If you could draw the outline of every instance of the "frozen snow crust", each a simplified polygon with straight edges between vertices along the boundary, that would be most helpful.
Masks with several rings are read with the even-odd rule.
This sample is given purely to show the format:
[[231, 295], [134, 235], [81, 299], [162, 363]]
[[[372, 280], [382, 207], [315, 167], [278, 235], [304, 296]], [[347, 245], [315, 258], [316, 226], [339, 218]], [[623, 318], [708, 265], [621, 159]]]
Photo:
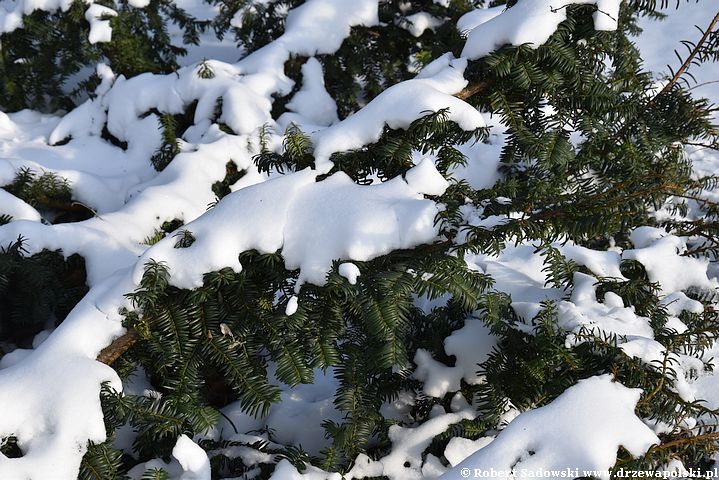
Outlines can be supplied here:
[[[414, 79], [391, 87], [355, 114], [339, 122], [334, 101], [324, 88], [321, 66], [312, 55], [336, 52], [354, 25], [377, 25], [377, 0], [309, 0], [288, 14], [285, 35], [235, 64], [208, 60], [213, 78], [200, 78], [197, 64], [167, 76], [148, 74], [126, 79], [100, 64], [98, 95], [62, 117], [27, 111], [0, 115], [0, 182], [7, 185], [21, 167], [54, 172], [69, 180], [76, 198], [96, 210], [98, 216], [76, 224], [46, 225], [39, 211], [0, 189], [0, 214], [10, 214], [15, 221], [0, 227], [0, 244], [5, 245], [23, 235], [30, 253], [48, 249], [81, 254], [87, 263], [90, 292], [52, 334], [33, 350], [15, 350], [0, 361], [0, 436], [17, 435], [25, 455], [17, 460], [0, 456], [0, 478], [74, 478], [88, 443], [106, 440], [99, 398], [100, 384], [107, 381], [117, 390], [123, 387], [114, 370], [94, 360], [100, 351], [123, 332], [119, 308], [132, 306], [123, 295], [136, 289], [148, 260], [166, 262], [175, 287], [200, 287], [204, 273], [228, 267], [240, 272], [239, 253], [253, 249], [263, 253], [280, 252], [288, 269], [300, 269], [299, 283], [323, 284], [334, 260], [342, 260], [338, 273], [354, 284], [362, 273], [355, 263], [441, 239], [435, 219], [443, 207], [431, 198], [442, 195], [450, 184], [427, 158], [421, 160], [404, 177], [360, 187], [342, 172], [317, 180], [332, 169], [331, 155], [377, 141], [384, 127], [405, 128], [428, 111], [449, 108], [450, 119], [467, 131], [487, 125], [480, 112], [453, 96], [467, 85], [463, 75], [468, 60], [479, 58], [506, 44], [540, 46], [566, 17], [565, 4], [596, 4], [595, 29], [615, 29], [620, 0], [522, 0], [512, 9], [479, 9], [464, 16], [457, 27], [469, 34], [461, 58], [439, 57]], [[604, 376], [584, 379], [546, 406], [525, 412], [507, 411], [507, 427], [497, 435], [476, 440], [453, 439], [443, 453], [450, 465], [423, 453], [434, 437], [455, 423], [477, 416], [474, 408], [457, 392], [449, 409], [438, 408], [423, 425], [390, 428], [393, 451], [377, 461], [361, 455], [345, 479], [384, 475], [393, 480], [465, 478], [461, 469], [608, 469], [614, 464], [619, 446], [638, 456], [659, 441], [655, 432], [633, 413], [640, 394]], [[622, 277], [619, 265], [623, 259], [641, 261], [671, 307], [673, 326], [681, 330], [680, 312], [703, 308], [680, 291], [690, 287], [715, 288], [719, 285], [707, 273], [707, 262], [680, 256], [686, 247], [682, 239], [648, 227], [633, 232], [633, 250], [597, 252], [569, 243], [556, 246], [564, 256], [587, 268], [593, 275], [577, 273], [571, 293], [546, 286], [543, 258], [530, 243], [507, 248], [500, 255], [467, 255], [468, 266], [493, 276], [496, 290], [512, 295], [512, 307], [527, 328], [545, 300], [556, 300], [568, 344], [581, 342], [585, 330], [619, 335], [622, 350], [650, 365], [665, 353], [648, 322], [613, 293], [598, 302], [594, 287], [598, 277]], [[252, 419], [231, 404], [224, 413], [247, 430], [268, 427], [284, 432], [285, 440], [319, 452], [321, 433], [306, 426], [339, 417], [331, 401], [336, 384], [330, 372], [317, 372], [317, 383], [286, 389], [266, 419]], [[435, 398], [459, 391], [461, 382], [481, 383], [475, 366], [484, 360], [496, 341], [478, 314], [444, 340], [445, 353], [457, 359], [451, 368], [419, 349], [414, 376], [424, 382], [424, 394]], [[271, 142], [276, 149], [286, 127], [293, 122], [312, 135], [315, 167], [283, 175], [259, 173], [251, 158], [260, 151], [259, 130], [269, 125]], [[158, 117], [151, 110], [179, 113], [196, 100], [194, 125], [185, 135], [179, 155], [158, 175], [148, 160], [162, 142]], [[170, 466], [156, 459], [130, 473], [139, 477], [146, 467], [163, 466], [178, 479], [210, 479], [208, 455], [184, 434], [178, 439]], [[67, 10], [69, 0], [0, 0], [0, 32], [22, 28], [22, 16], [37, 10]], [[284, 64], [293, 54], [311, 57], [302, 68], [304, 83], [281, 119], [272, 119], [272, 93], [290, 93], [293, 83], [284, 73]], [[196, 240], [189, 248], [176, 249], [171, 236], [150, 247], [141, 242], [165, 221], [180, 218]], [[110, 41], [109, 9], [87, 1], [91, 43]], [[341, 475], [312, 468], [301, 474], [286, 459], [277, 464], [273, 480], [339, 480]], [[246, 173], [227, 197], [207, 212], [214, 195], [208, 186], [223, 179], [229, 160]], [[676, 392], [688, 402], [702, 397], [712, 386], [680, 380]], [[438, 19], [419, 14], [409, 29], [414, 34], [435, 26]], [[218, 98], [222, 100], [221, 120], [234, 131], [228, 135], [211, 121]], [[495, 167], [498, 148], [481, 144], [482, 162]], [[100, 137], [103, 127], [129, 147], [124, 151]], [[693, 368], [689, 357], [675, 359], [679, 379]], [[388, 415], [406, 408], [401, 399], [387, 407]], [[483, 175], [467, 179], [477, 186], [488, 181]], [[297, 297], [288, 304], [288, 316], [297, 310]], [[130, 4], [140, 9], [148, 2], [133, 0]], [[272, 458], [253, 458], [256, 463], [271, 462]]]

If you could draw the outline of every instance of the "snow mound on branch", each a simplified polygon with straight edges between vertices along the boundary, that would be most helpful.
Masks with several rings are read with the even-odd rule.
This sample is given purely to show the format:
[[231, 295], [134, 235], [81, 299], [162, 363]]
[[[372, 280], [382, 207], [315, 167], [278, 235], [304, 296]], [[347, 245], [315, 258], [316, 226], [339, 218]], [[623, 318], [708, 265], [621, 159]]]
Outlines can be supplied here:
[[423, 197], [422, 193], [441, 194], [436, 185], [436, 176], [442, 177], [430, 162], [424, 162], [407, 173], [411, 181], [397, 178], [381, 184], [369, 186], [357, 186], [346, 174], [339, 172], [320, 182], [315, 181], [319, 172], [309, 169], [243, 189], [228, 196], [213, 209], [185, 227], [197, 239], [190, 247], [183, 249], [174, 248], [175, 238], [166, 238], [145, 253], [134, 268], [134, 281], [138, 284], [144, 271], [144, 264], [151, 259], [168, 263], [172, 284], [182, 288], [195, 288], [201, 286], [204, 273], [228, 267], [241, 272], [238, 256], [241, 252], [255, 249], [261, 253], [272, 253], [280, 250], [288, 269], [301, 269], [297, 287], [306, 282], [322, 285], [335, 259], [366, 261], [397, 249], [409, 248], [435, 240], [439, 232], [434, 220], [438, 212], [437, 204]]
[[15, 220], [20, 220], [41, 221], [41, 214], [34, 208], [25, 202], [4, 190], [0, 188], [0, 215], [8, 215]]
[[[133, 266], [147, 246], [139, 244], [165, 221], [177, 218], [190, 221], [205, 213], [208, 204], [216, 199], [210, 187], [215, 182], [222, 180], [226, 173], [225, 164], [232, 159], [240, 170], [256, 170], [252, 162], [253, 150], [247, 150], [253, 144], [247, 136], [231, 136], [211, 128], [209, 143], [198, 144], [194, 150], [180, 153], [165, 170], [139, 187], [138, 192], [118, 209], [84, 221], [69, 224], [45, 225], [38, 222], [15, 221], [0, 227], [0, 244], [5, 245], [16, 240], [20, 234], [26, 239], [24, 245], [31, 255], [45, 249], [53, 250], [62, 249], [65, 255], [80, 254], [85, 258], [90, 287], [96, 285], [117, 271]], [[109, 192], [99, 184], [89, 192], [95, 199]], [[61, 147], [52, 147], [53, 153], [58, 149], [71, 149], [69, 144]], [[87, 154], [105, 152], [99, 150], [89, 150]], [[93, 139], [88, 145], [97, 145], [98, 139]], [[4, 179], [0, 169], [0, 183]], [[47, 147], [42, 146], [37, 148], [45, 151]], [[82, 157], [90, 160], [90, 154]], [[8, 175], [7, 184], [13, 178]], [[74, 188], [78, 182], [72, 182]]]
[[106, 19], [108, 17], [117, 16], [117, 12], [110, 8], [97, 4], [91, 4], [89, 8], [86, 10], [85, 17], [90, 25], [90, 31], [88, 37], [88, 41], [92, 44], [106, 42], [110, 42], [112, 37], [112, 30], [110, 25], [110, 21]]
[[352, 469], [345, 476], [346, 480], [361, 479], [367, 477], [378, 477], [385, 476], [392, 480], [421, 480], [427, 478], [435, 478], [446, 470], [435, 456], [428, 454], [423, 460], [423, 453], [431, 443], [434, 438], [447, 430], [449, 426], [464, 420], [472, 419], [477, 415], [459, 393], [453, 400], [454, 412], [446, 412], [442, 407], [438, 407], [434, 416], [417, 427], [402, 427], [398, 425], [394, 425], [389, 428], [388, 435], [392, 443], [392, 451], [386, 456], [378, 460], [373, 460], [363, 454], [358, 455]]
[[481, 113], [469, 104], [452, 96], [462, 90], [468, 84], [463, 75], [468, 62], [464, 59], [454, 59], [451, 54], [447, 54], [430, 63], [415, 79], [402, 82], [386, 89], [361, 110], [342, 121], [313, 135], [315, 147], [314, 153], [317, 169], [322, 172], [330, 171], [332, 164], [329, 160], [332, 153], [356, 149], [379, 140], [385, 126], [395, 129], [406, 129], [414, 121], [430, 112], [435, 112], [449, 107], [449, 119], [457, 123], [459, 127], [467, 131], [478, 129], [486, 125]]
[[373, 26], [379, 24], [378, 9], [378, 0], [309, 0], [298, 7], [290, 11], [285, 21], [285, 32], [276, 40], [254, 52], [240, 62], [242, 74], [263, 74], [267, 87], [287, 95], [291, 90], [294, 82], [284, 74], [284, 64], [292, 55], [313, 57], [318, 54], [329, 54], [337, 51], [354, 26]]
[[[68, 10], [75, 0], [0, 0], [0, 34], [9, 33], [23, 27], [23, 16], [28, 15], [38, 10], [53, 12], [59, 10], [64, 12]], [[83, 0], [89, 6], [85, 14], [85, 19], [90, 25], [90, 31], [88, 37], [89, 43], [93, 44], [111, 41], [112, 30], [109, 21], [106, 17], [117, 16], [117, 11], [102, 5], [95, 4], [93, 0]], [[130, 0], [130, 4], [135, 7], [144, 7], [149, 4], [149, 0]]]
[[641, 227], [633, 231], [631, 238], [632, 242], [637, 248], [630, 250], [625, 250], [621, 256], [625, 259], [637, 260], [644, 265], [650, 281], [659, 283], [663, 294], [667, 294], [692, 287], [696, 287], [713, 289], [719, 287], [716, 279], [710, 281], [707, 275], [707, 269], [710, 261], [681, 255], [687, 251], [686, 243], [681, 238], [668, 234], [663, 230], [650, 227]]
[[503, 12], [507, 7], [503, 5], [495, 7], [475, 9], [463, 15], [457, 22], [457, 29], [462, 33], [468, 33], [472, 30], [480, 25], [489, 21]]
[[[37, 10], [52, 11], [58, 10], [67, 11], [75, 0], [0, 0], [0, 33], [9, 33], [23, 26], [23, 15], [28, 15]], [[86, 3], [93, 3], [91, 1]]]
[[[0, 477], [5, 478], [75, 478], [88, 441], [104, 442], [106, 434], [98, 390], [100, 383], [108, 380], [114, 388], [121, 388], [121, 383], [115, 371], [81, 352], [71, 352], [57, 344], [59, 339], [62, 335], [52, 335], [47, 341], [16, 365], [0, 370], [0, 402], [2, 414], [0, 421], [0, 437], [16, 436], [25, 456], [13, 460], [0, 454]], [[98, 325], [93, 326], [91, 322], [84, 322], [87, 331], [75, 330], [71, 336], [64, 339], [82, 345], [81, 350], [94, 343], [89, 337], [94, 333], [98, 333]], [[98, 339], [108, 341], [111, 335], [99, 333]]]
[[633, 308], [624, 307], [622, 298], [612, 292], [606, 292], [603, 303], [597, 302], [596, 289], [597, 278], [581, 273], [574, 273], [574, 287], [569, 301], [562, 301], [559, 305], [559, 325], [567, 331], [578, 333], [582, 330], [587, 330], [597, 334], [608, 333], [622, 336], [654, 338], [654, 332], [649, 324], [650, 319], [636, 315]]
[[174, 459], [169, 463], [156, 459], [136, 465], [128, 472], [128, 476], [134, 480], [140, 480], [143, 475], [147, 470], [154, 469], [162, 469], [166, 471], [169, 477], [178, 480], [211, 480], [211, 466], [207, 453], [187, 436], [183, 434], [178, 437], [172, 452]]
[[[527, 472], [580, 470], [595, 470], [600, 478], [608, 479], [606, 471], [615, 464], [618, 447], [622, 446], [635, 456], [640, 456], [653, 445], [659, 443], [659, 439], [633, 412], [641, 394], [641, 389], [630, 389], [612, 381], [609, 374], [582, 380], [568, 389], [548, 405], [522, 414], [515, 419], [488, 445], [482, 448], [440, 478], [444, 480], [460, 480], [468, 477], [460, 473], [465, 469], [494, 470], [508, 472], [513, 469], [520, 477], [523, 470]], [[496, 478], [505, 479], [516, 478], [508, 474]]]
[[325, 87], [322, 66], [316, 58], [312, 57], [302, 66], [303, 83], [301, 88], [286, 105], [289, 110], [312, 122], [316, 125], [328, 126], [338, 121], [336, 101], [327, 93]]
[[480, 58], [505, 45], [520, 45], [527, 44], [534, 49], [545, 43], [567, 17], [566, 9], [570, 5], [586, 4], [597, 5], [597, 10], [593, 16], [595, 29], [601, 31], [616, 30], [621, 0], [520, 0], [517, 4], [495, 16], [497, 7], [488, 11], [478, 10], [482, 14], [471, 12], [466, 14], [458, 24], [460, 31], [470, 30], [462, 55], [472, 60]]
[[428, 29], [433, 31], [444, 23], [444, 21], [426, 12], [419, 12], [408, 16], [401, 20], [400, 19], [399, 25], [411, 33], [415, 37], [419, 37]]
[[447, 355], [456, 357], [455, 366], [449, 367], [433, 359], [428, 351], [424, 349], [418, 349], [414, 358], [417, 367], [413, 376], [423, 382], [423, 392], [430, 397], [442, 398], [449, 392], [455, 392], [461, 389], [461, 379], [471, 385], [481, 383], [483, 379], [477, 373], [480, 363], [484, 362], [493, 348], [496, 344], [496, 339], [480, 319], [471, 318], [466, 321], [463, 327], [453, 332], [444, 342], [444, 348]]

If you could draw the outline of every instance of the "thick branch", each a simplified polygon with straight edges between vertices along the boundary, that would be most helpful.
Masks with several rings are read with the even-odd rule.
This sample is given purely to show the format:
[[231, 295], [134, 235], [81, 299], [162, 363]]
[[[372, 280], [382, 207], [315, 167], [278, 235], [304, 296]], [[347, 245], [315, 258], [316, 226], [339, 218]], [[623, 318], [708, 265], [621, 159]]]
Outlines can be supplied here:
[[488, 89], [491, 85], [491, 81], [481, 81], [476, 83], [471, 84], [466, 87], [461, 91], [455, 94], [454, 96], [462, 100], [466, 100]]
[[131, 327], [125, 334], [117, 338], [109, 345], [101, 351], [97, 358], [97, 361], [109, 365], [113, 363], [140, 339], [138, 332]]

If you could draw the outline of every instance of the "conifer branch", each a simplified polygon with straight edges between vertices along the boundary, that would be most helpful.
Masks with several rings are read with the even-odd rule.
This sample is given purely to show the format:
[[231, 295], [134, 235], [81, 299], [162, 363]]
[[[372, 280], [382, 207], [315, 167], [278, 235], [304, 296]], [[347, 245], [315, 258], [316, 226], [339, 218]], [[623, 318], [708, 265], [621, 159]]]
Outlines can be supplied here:
[[666, 85], [653, 97], [650, 100], [631, 120], [624, 123], [614, 136], [612, 143], [622, 137], [627, 130], [637, 119], [642, 117], [650, 108], [654, 106], [661, 97], [671, 90], [691, 65], [695, 58], [700, 52], [702, 47], [709, 37], [719, 21], [719, 11], [718, 11], [704, 32], [701, 38], [696, 44], [688, 56]]
[[681, 438], [654, 446], [647, 451], [647, 456], [654, 453], [669, 449], [698, 443], [704, 441], [715, 441], [719, 439], [719, 432], [712, 432], [703, 434]]
[[690, 66], [703, 45], [707, 40], [719, 21], [719, 11], [718, 11], [709, 25], [704, 32], [704, 34], [694, 47], [688, 56], [667, 84], [652, 99], [648, 104], [647, 109], [655, 103], [658, 98], [670, 90], [679, 80], [684, 73]]

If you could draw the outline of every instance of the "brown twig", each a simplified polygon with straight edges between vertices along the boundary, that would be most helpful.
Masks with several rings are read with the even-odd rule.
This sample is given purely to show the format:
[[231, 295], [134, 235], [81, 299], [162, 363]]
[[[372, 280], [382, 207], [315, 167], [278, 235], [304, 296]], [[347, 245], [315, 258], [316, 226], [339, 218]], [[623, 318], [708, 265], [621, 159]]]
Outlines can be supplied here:
[[125, 334], [113, 340], [111, 344], [104, 348], [97, 357], [97, 361], [109, 365], [113, 363], [140, 339], [139, 334], [135, 329], [129, 328]]
[[699, 52], [701, 47], [705, 42], [719, 21], [719, 12], [717, 12], [701, 38], [690, 53], [681, 66], [670, 80], [654, 98], [649, 103], [650, 107], [656, 99], [671, 89], [681, 77], [685, 71], [689, 68], [694, 59]]
[[466, 87], [461, 91], [455, 94], [454, 96], [462, 100], [466, 100], [488, 89], [491, 85], [491, 81], [481, 81], [476, 83], [471, 84]]
[[640, 117], [648, 110], [655, 105], [659, 98], [671, 90], [690, 66], [703, 45], [719, 21], [719, 12], [717, 12], [701, 38], [696, 44], [688, 56], [666, 85], [653, 97], [649, 101], [641, 110], [638, 114], [622, 125], [613, 138], [615, 141], [621, 137], [635, 120]]
[[719, 439], [719, 432], [712, 432], [698, 435], [680, 438], [675, 440], [654, 446], [647, 451], [647, 455], [655, 452], [702, 441], [711, 441]]

